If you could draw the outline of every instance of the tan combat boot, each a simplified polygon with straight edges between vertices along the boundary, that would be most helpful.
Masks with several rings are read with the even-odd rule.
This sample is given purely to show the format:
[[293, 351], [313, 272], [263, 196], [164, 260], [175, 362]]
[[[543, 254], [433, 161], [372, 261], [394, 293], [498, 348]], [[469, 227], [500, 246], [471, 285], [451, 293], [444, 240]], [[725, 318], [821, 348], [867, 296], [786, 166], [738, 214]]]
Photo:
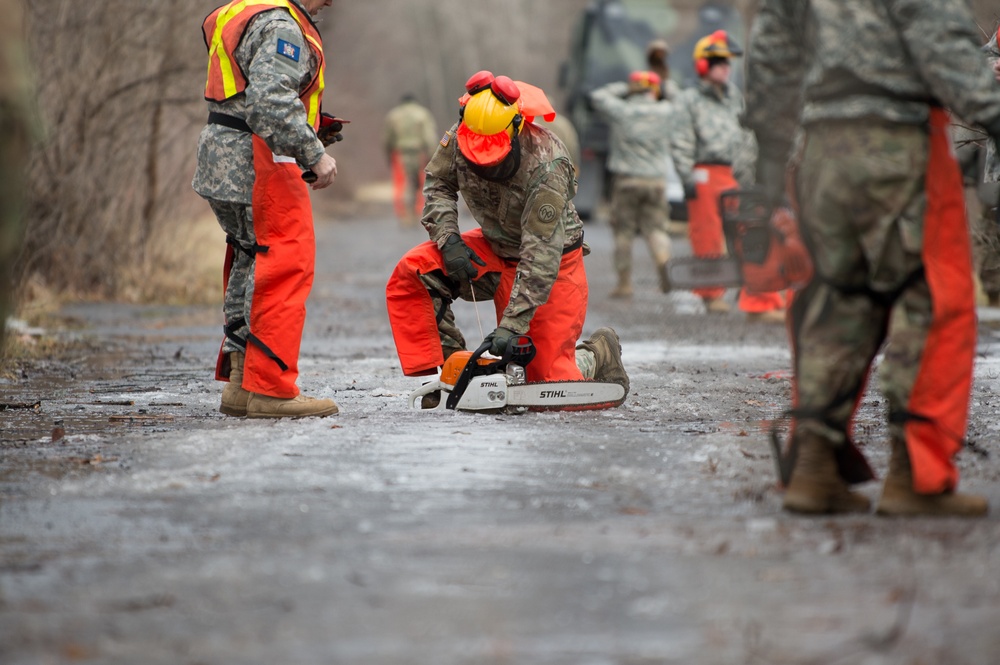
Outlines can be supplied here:
[[814, 435], [803, 433], [790, 481], [784, 495], [783, 508], [791, 512], [811, 514], [863, 512], [870, 510], [870, 500], [861, 494], [850, 491], [849, 486], [839, 475], [833, 447]]
[[241, 352], [230, 352], [231, 369], [229, 381], [224, 387], [221, 398], [220, 412], [230, 416], [243, 417], [247, 416], [247, 403], [251, 394], [242, 387], [243, 367], [245, 355]]
[[657, 268], [660, 289], [662, 293], [669, 293], [672, 289], [672, 284], [668, 274], [667, 265], [665, 262], [658, 265]]
[[976, 495], [951, 492], [936, 494], [917, 494], [912, 487], [912, 472], [908, 453], [905, 442], [893, 440], [889, 468], [883, 487], [882, 494], [877, 505], [876, 512], [881, 515], [892, 516], [949, 516], [978, 517], [986, 515], [988, 511], [988, 503], [985, 497]]
[[246, 414], [248, 418], [287, 418], [324, 417], [338, 413], [339, 409], [336, 403], [330, 399], [320, 399], [307, 396], [301, 394], [291, 399], [278, 398], [252, 392], [248, 401]]
[[581, 343], [578, 347], [591, 351], [595, 357], [595, 381], [619, 384], [625, 388], [625, 392], [627, 396], [630, 386], [629, 379], [622, 363], [620, 341], [616, 332], [611, 327], [602, 327], [593, 333], [589, 339]]
[[703, 301], [707, 312], [711, 314], [719, 314], [728, 313], [730, 310], [730, 305], [721, 297], [716, 298], [704, 297]]
[[633, 295], [633, 289], [631, 281], [631, 275], [629, 271], [620, 271], [618, 274], [618, 283], [614, 290], [610, 293], [610, 297], [616, 299], [630, 299]]
[[785, 310], [770, 310], [762, 312], [751, 312], [747, 313], [746, 318], [747, 322], [752, 323], [779, 324], [784, 324], [786, 319], [785, 314]]

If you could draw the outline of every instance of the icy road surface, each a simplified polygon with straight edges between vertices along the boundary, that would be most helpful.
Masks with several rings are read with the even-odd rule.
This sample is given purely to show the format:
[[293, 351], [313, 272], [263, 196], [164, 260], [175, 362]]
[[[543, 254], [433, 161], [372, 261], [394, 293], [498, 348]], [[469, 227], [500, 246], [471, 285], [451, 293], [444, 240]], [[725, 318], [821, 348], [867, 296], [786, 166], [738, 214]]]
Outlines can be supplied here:
[[[221, 385], [211, 379], [221, 333], [218, 307], [74, 305], [61, 312], [90, 345], [68, 358], [35, 363], [0, 385], [0, 403], [21, 407], [0, 411], [0, 658], [4, 665], [75, 663], [222, 665], [390, 665], [579, 665], [742, 664], [985, 665], [1000, 662], [1000, 488], [998, 311], [983, 309], [970, 434], [973, 447], [961, 456], [962, 488], [988, 494], [996, 512], [985, 520], [893, 520], [866, 516], [803, 518], [781, 513], [767, 434], [789, 404], [788, 351], [781, 327], [747, 324], [738, 312], [709, 318], [691, 293], [659, 294], [645, 248], [635, 244], [637, 294], [631, 304], [609, 300], [611, 240], [605, 225], [587, 225], [591, 302], [585, 333], [610, 324], [620, 332], [633, 389], [624, 406], [612, 411], [501, 416], [408, 411], [405, 396], [422, 382], [400, 375], [384, 308], [383, 287], [398, 256], [425, 237], [386, 218], [320, 225], [318, 271], [303, 344], [300, 383], [306, 393], [337, 399], [343, 413], [328, 419], [270, 423], [227, 418], [217, 413]], [[882, 398], [872, 390], [861, 405], [856, 432], [878, 473], [886, 468]], [[456, 311], [471, 345], [481, 339], [473, 306], [460, 302]], [[493, 329], [490, 306], [479, 305], [485, 333]], [[878, 484], [861, 487], [876, 498]]]

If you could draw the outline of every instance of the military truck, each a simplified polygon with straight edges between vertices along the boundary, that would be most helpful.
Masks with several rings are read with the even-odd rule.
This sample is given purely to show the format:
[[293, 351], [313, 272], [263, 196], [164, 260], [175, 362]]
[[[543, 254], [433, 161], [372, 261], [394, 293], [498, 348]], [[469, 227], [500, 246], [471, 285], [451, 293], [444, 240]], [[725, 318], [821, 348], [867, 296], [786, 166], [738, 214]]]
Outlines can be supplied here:
[[[609, 127], [593, 110], [589, 101], [589, 93], [608, 82], [625, 80], [632, 71], [647, 68], [646, 47], [655, 38], [666, 38], [671, 46], [670, 62], [672, 78], [682, 85], [690, 85], [697, 80], [691, 57], [695, 40], [719, 29], [726, 29], [742, 44], [743, 24], [739, 12], [730, 6], [713, 2], [706, 3], [697, 10], [697, 21], [685, 21], [697, 27], [681, 35], [679, 27], [685, 17], [669, 0], [593, 0], [576, 22], [572, 34], [569, 58], [560, 69], [560, 86], [565, 92], [565, 111], [580, 136], [581, 156], [578, 193], [573, 201], [582, 218], [589, 219], [606, 196], [609, 178], [606, 168], [609, 137]], [[683, 189], [670, 163], [667, 193], [671, 206], [671, 218], [677, 221], [686, 220]], [[734, 79], [739, 86], [741, 68], [735, 67]]]

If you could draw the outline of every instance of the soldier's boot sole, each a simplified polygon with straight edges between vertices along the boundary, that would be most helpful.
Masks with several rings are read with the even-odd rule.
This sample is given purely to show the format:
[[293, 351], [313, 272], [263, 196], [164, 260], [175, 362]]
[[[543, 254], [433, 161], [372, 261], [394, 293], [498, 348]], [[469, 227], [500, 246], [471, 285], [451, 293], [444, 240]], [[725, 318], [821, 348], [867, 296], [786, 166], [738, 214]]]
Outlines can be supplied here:
[[783, 509], [790, 512], [809, 514], [849, 513], [868, 512], [872, 504], [866, 496], [852, 491], [839, 475], [833, 449], [823, 441], [810, 438], [800, 442], [795, 466], [783, 500]]
[[339, 413], [339, 408], [333, 400], [309, 397], [301, 394], [292, 399], [283, 399], [251, 392], [247, 407], [247, 417], [263, 419], [321, 417], [325, 417]]
[[903, 484], [894, 479], [887, 478], [876, 508], [876, 513], [885, 516], [937, 516], [982, 517], [988, 513], [988, 502], [986, 498], [978, 495], [959, 493], [946, 493], [930, 495], [918, 494], [912, 490], [909, 484]]
[[230, 358], [231, 368], [229, 380], [222, 392], [219, 411], [227, 416], [242, 417], [247, 416], [247, 406], [251, 393], [242, 387], [244, 353], [238, 352], [230, 352]]

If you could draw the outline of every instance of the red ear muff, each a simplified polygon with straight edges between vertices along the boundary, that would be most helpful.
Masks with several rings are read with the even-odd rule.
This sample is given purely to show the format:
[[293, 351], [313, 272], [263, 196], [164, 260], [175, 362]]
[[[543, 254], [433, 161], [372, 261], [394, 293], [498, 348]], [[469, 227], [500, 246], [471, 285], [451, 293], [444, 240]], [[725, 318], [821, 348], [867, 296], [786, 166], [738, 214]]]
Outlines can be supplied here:
[[465, 87], [469, 95], [473, 95], [491, 86], [495, 79], [493, 74], [487, 70], [481, 70], [470, 77], [466, 83]]
[[710, 64], [707, 58], [700, 58], [695, 61], [695, 65], [696, 73], [701, 77], [706, 76], [710, 68]]

